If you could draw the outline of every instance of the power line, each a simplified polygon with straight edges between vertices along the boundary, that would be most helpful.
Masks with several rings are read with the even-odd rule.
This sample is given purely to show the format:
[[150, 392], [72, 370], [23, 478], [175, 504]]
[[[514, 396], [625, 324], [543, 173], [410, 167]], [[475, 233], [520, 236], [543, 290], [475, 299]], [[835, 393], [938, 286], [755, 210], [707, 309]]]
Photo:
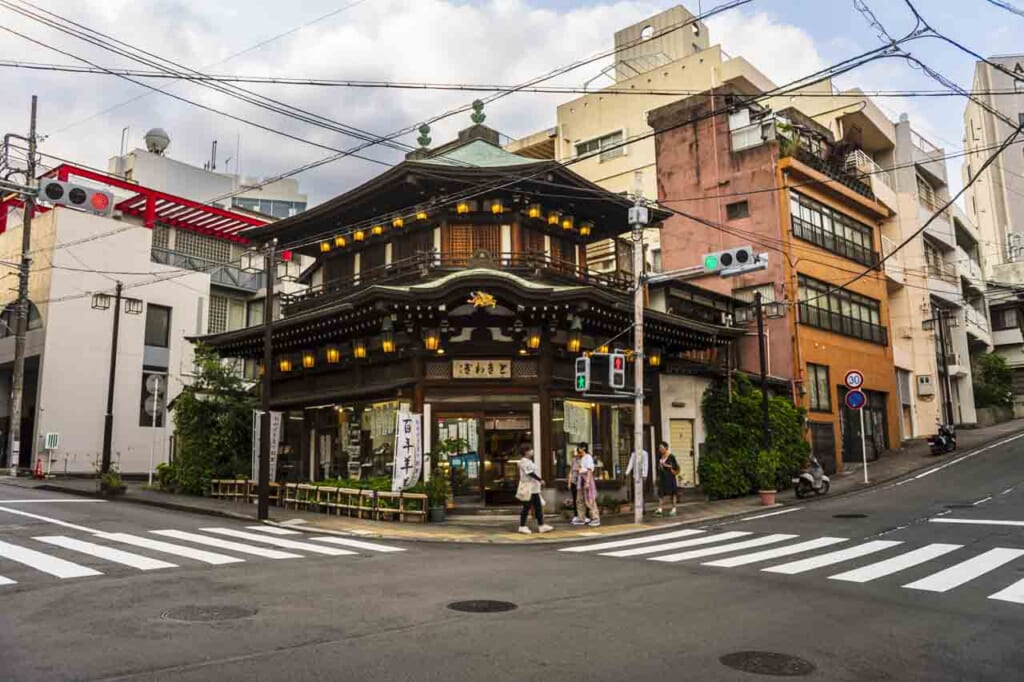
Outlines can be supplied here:
[[1012, 5], [1004, 0], [987, 0], [990, 4], [1003, 9], [1024, 18], [1024, 11]]

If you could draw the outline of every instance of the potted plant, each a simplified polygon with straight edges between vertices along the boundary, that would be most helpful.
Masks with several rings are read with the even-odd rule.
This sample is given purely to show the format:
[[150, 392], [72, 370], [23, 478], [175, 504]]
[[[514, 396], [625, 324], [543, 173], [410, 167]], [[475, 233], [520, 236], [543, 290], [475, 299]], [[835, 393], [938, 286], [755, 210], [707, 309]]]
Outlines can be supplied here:
[[622, 503], [618, 500], [609, 495], [602, 495], [598, 500], [598, 506], [603, 514], [615, 514], [619, 513]]
[[116, 469], [112, 467], [107, 473], [103, 473], [99, 475], [98, 484], [100, 494], [106, 497], [113, 497], [124, 494], [126, 490], [124, 483]]
[[763, 450], [758, 453], [756, 464], [756, 475], [762, 506], [771, 506], [775, 504], [776, 488], [780, 458], [778, 452], [771, 450]]
[[428, 518], [430, 522], [444, 522], [446, 519], [446, 507], [450, 492], [450, 486], [446, 478], [442, 475], [436, 475], [431, 477], [429, 481], [426, 485], [428, 498]]

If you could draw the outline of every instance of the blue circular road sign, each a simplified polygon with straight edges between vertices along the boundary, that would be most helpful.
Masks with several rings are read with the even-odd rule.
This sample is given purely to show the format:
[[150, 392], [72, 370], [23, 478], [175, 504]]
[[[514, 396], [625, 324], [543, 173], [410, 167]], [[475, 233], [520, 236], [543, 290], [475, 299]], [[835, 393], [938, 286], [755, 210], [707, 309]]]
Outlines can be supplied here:
[[863, 408], [866, 402], [866, 396], [861, 390], [850, 390], [845, 397], [845, 403], [848, 408], [856, 410]]

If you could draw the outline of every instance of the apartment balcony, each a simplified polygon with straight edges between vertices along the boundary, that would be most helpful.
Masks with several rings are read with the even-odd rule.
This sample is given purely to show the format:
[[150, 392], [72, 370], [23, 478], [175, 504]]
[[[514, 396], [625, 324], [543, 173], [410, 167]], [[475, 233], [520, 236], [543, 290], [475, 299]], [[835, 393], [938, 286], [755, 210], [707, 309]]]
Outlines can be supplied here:
[[987, 348], [991, 348], [993, 344], [992, 335], [987, 318], [983, 311], [978, 310], [971, 305], [964, 306], [964, 318], [965, 330], [968, 336], [968, 343], [977, 346], [983, 345]]
[[896, 198], [894, 180], [890, 171], [882, 169], [873, 159], [860, 149], [855, 149], [846, 156], [844, 167], [846, 172], [860, 179], [868, 184], [878, 200], [893, 208], [896, 206]]
[[254, 293], [263, 287], [264, 277], [263, 273], [247, 273], [236, 265], [207, 259], [186, 254], [177, 251], [156, 247], [152, 247], [151, 258], [153, 262], [173, 267], [206, 273], [210, 275], [212, 285], [219, 286], [248, 293]]
[[914, 131], [911, 131], [912, 150], [914, 163], [931, 176], [936, 182], [944, 185], [948, 183], [945, 165], [944, 151]]
[[882, 255], [884, 259], [883, 266], [884, 274], [889, 282], [902, 286], [906, 284], [905, 255], [903, 251], [896, 251], [898, 244], [896, 241], [881, 235]]
[[985, 290], [984, 280], [980, 264], [977, 260], [961, 247], [957, 247], [956, 252], [958, 264], [958, 271], [965, 286], [974, 290], [979, 293]]
[[930, 262], [927, 266], [927, 285], [929, 292], [942, 298], [959, 307], [962, 299], [960, 285], [955, 266], [944, 262]]
[[801, 146], [797, 146], [794, 154], [795, 158], [813, 169], [832, 178], [848, 188], [872, 201], [878, 201], [870, 184], [862, 179], [856, 174], [848, 171], [844, 162], [838, 162], [824, 158], [808, 150]]
[[962, 377], [970, 374], [970, 366], [969, 357], [953, 352], [955, 353], [947, 353], [946, 358], [946, 363], [947, 373], [952, 377]]
[[1015, 346], [1024, 344], [1024, 333], [1018, 328], [1005, 329], [995, 330], [992, 334], [992, 342], [995, 347], [1008, 346]]

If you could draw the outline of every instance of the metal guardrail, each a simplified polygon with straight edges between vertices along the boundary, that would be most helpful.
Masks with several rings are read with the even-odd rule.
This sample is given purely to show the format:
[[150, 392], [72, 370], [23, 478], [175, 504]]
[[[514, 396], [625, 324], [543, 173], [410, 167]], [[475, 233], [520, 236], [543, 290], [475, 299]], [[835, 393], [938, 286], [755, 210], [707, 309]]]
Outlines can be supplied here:
[[262, 288], [264, 280], [264, 273], [246, 273], [238, 266], [228, 263], [220, 262], [159, 247], [153, 247], [151, 251], [151, 257], [154, 262], [174, 267], [210, 274], [212, 284], [253, 293]]

